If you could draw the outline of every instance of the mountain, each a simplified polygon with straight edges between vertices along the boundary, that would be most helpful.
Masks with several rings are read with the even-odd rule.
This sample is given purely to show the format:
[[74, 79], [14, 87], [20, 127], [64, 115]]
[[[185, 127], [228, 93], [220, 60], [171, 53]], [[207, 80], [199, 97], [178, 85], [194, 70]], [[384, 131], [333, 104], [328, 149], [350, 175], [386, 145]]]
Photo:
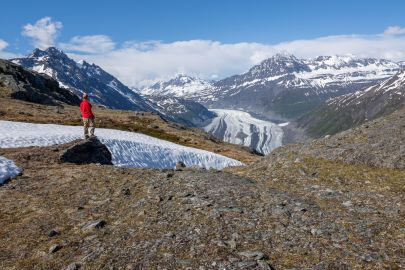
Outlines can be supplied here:
[[310, 134], [314, 136], [321, 136], [327, 134], [334, 134], [340, 131], [345, 130], [381, 116], [389, 114], [402, 107], [405, 107], [405, 70], [402, 71], [378, 84], [353, 93], [337, 97], [329, 100], [317, 109], [307, 115], [301, 117], [298, 121], [300, 126], [307, 129]]
[[18, 99], [31, 102], [49, 105], [57, 105], [63, 103], [71, 105], [77, 105], [80, 103], [80, 99], [69, 91], [60, 87], [57, 81], [46, 75], [41, 75], [35, 72], [27, 70], [20, 66], [8, 61], [0, 59], [0, 97], [4, 97]]
[[151, 96], [144, 96], [154, 104], [154, 108], [165, 118], [172, 121], [182, 124], [189, 127], [199, 127], [203, 126], [210, 120], [216, 116], [216, 114], [210, 111], [205, 107], [201, 104], [195, 101], [181, 98], [173, 96], [169, 96], [149, 95]]
[[184, 74], [180, 74], [173, 78], [167, 81], [160, 81], [148, 87], [144, 88], [140, 91], [141, 94], [151, 96], [169, 96], [180, 97], [190, 99], [198, 99], [200, 96], [209, 94], [212, 89], [212, 84], [208, 82], [201, 79], [188, 76]]
[[[278, 54], [253, 67], [243, 74], [229, 77], [209, 85], [205, 90], [201, 89], [194, 91], [182, 91], [175, 87], [170, 86], [169, 82], [157, 84], [152, 88], [168, 89], [185, 98], [190, 98], [213, 108], [231, 108], [263, 114], [288, 118], [296, 118], [314, 109], [327, 99], [356, 91], [362, 88], [376, 84], [382, 80], [395, 74], [401, 68], [398, 63], [382, 59], [360, 58], [353, 56], [322, 56], [311, 59], [300, 59], [292, 55]], [[163, 93], [168, 91], [160, 91]]]
[[60, 86], [70, 90], [76, 95], [81, 96], [83, 92], [89, 93], [91, 99], [96, 103], [115, 109], [147, 111], [154, 111], [153, 107], [139, 95], [123, 84], [119, 80], [96, 65], [87, 63], [86, 61], [76, 62], [59, 49], [51, 47], [45, 50], [35, 49], [32, 54], [24, 58], [20, 58], [12, 59], [13, 62], [22, 66], [40, 73], [46, 74], [58, 81]]

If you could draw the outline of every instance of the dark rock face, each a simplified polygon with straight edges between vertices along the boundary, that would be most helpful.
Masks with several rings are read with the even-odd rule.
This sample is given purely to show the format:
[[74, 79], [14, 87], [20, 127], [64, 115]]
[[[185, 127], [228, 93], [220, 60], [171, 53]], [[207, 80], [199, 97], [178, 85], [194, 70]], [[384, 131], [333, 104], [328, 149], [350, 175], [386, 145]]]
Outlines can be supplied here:
[[48, 76], [39, 74], [25, 69], [22, 67], [8, 61], [0, 59], [0, 97], [9, 97], [26, 101], [31, 102], [48, 105], [57, 105], [64, 103], [71, 105], [77, 105], [80, 103], [80, 99], [75, 95], [66, 89], [60, 88], [58, 82]]
[[112, 165], [112, 156], [110, 152], [107, 147], [103, 144], [96, 138], [92, 138], [84, 141], [79, 141], [69, 148], [62, 153], [59, 158], [61, 162], [66, 162], [78, 164], [82, 164], [99, 163], [105, 165]]

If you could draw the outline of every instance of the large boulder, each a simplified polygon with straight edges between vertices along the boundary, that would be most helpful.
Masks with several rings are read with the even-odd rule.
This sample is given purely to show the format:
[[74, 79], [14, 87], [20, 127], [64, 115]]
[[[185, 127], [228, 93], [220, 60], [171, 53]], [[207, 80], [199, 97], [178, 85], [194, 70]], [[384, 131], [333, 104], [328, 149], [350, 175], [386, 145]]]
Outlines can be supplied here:
[[112, 156], [110, 152], [107, 147], [103, 144], [96, 138], [90, 138], [90, 139], [78, 141], [72, 146], [67, 149], [61, 154], [59, 158], [61, 162], [66, 162], [78, 164], [84, 164], [97, 163], [105, 165], [112, 165]]

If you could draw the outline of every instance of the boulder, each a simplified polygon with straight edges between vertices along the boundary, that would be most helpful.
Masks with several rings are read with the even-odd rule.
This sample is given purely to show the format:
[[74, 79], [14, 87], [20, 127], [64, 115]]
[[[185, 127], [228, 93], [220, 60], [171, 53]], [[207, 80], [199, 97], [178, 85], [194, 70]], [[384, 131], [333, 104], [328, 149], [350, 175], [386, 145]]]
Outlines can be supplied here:
[[60, 162], [66, 162], [78, 164], [85, 164], [96, 163], [104, 165], [112, 165], [112, 156], [110, 152], [107, 147], [103, 144], [95, 137], [86, 140], [82, 140], [78, 141], [71, 146], [62, 153], [59, 158]]

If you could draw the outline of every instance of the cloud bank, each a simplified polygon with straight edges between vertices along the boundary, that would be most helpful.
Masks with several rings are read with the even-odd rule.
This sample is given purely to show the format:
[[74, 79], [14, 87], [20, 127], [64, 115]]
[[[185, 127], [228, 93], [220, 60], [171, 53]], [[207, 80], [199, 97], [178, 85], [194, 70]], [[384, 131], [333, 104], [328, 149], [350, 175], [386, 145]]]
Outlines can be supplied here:
[[[144, 42], [128, 41], [118, 46], [108, 35], [73, 36], [68, 42], [55, 42], [62, 25], [62, 22], [55, 22], [49, 17], [45, 17], [32, 24], [24, 25], [22, 34], [32, 38], [34, 46], [44, 49], [50, 46], [56, 46], [66, 51], [73, 58], [77, 60], [85, 60], [99, 65], [129, 86], [143, 86], [158, 80], [164, 80], [174, 76], [179, 73], [184, 73], [205, 79], [217, 79], [244, 72], [252, 66], [273, 55], [280, 52], [293, 54], [299, 57], [315, 57], [320, 55], [351, 54], [363, 57], [383, 58], [396, 61], [405, 60], [405, 29], [398, 26], [388, 26], [383, 33], [372, 35], [348, 35], [330, 36], [301, 40], [296, 40], [274, 44], [268, 44], [247, 42], [233, 43], [222, 43], [218, 41], [206, 40], [191, 40], [171, 42], [151, 41]], [[7, 46], [7, 43], [0, 43], [0, 48]]]

